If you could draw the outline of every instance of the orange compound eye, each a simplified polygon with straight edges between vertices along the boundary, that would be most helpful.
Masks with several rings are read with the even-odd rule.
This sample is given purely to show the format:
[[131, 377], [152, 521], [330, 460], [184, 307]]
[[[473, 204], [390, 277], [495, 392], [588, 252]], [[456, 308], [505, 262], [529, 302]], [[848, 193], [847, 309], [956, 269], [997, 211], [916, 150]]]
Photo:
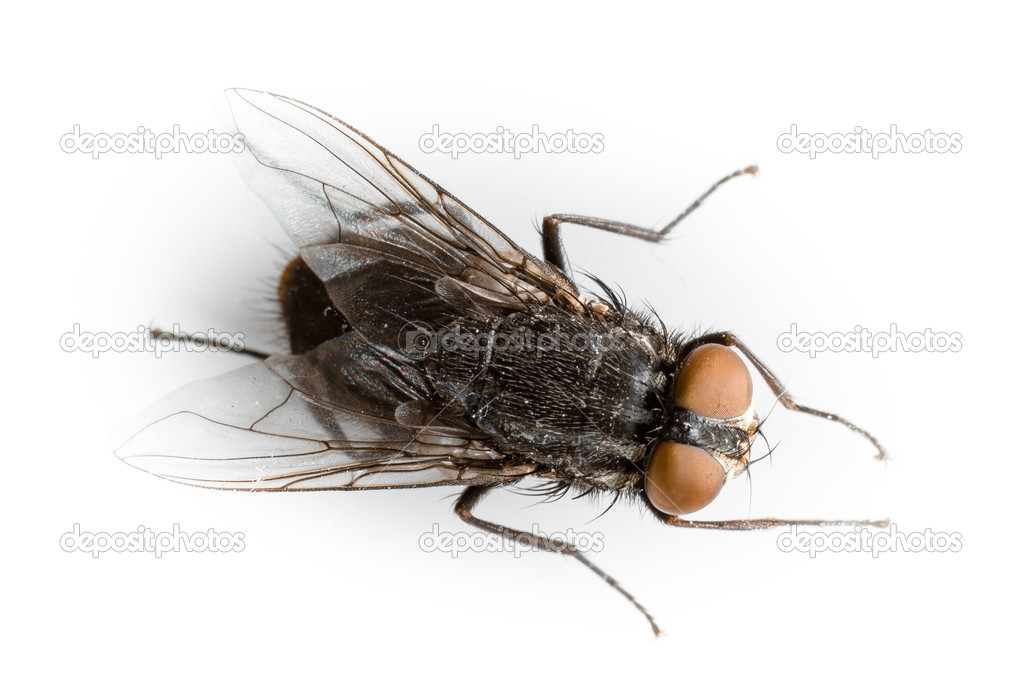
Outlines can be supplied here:
[[753, 388], [751, 375], [745, 364], [736, 352], [724, 345], [711, 343], [700, 346], [692, 351], [683, 363], [675, 383], [673, 394], [675, 405], [705, 417], [719, 419], [728, 419], [743, 415], [751, 405]]
[[655, 446], [648, 469], [645, 487], [647, 498], [654, 507], [663, 513], [675, 516], [691, 513], [703, 508], [715, 499], [724, 485], [726, 476], [724, 468], [713, 456], [696, 447], [666, 441], [662, 441]]

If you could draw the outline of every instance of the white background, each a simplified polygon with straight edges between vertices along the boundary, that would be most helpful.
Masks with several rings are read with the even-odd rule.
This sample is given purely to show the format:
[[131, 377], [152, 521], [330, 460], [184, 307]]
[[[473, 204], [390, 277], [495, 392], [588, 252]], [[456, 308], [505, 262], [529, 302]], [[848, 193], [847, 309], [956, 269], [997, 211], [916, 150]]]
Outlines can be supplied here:
[[[5, 300], [6, 318], [3, 642], [12, 679], [93, 672], [107, 679], [390, 677], [530, 679], [583, 674], [701, 678], [714, 673], [772, 679], [951, 677], [1009, 667], [1018, 616], [1018, 356], [1020, 100], [1017, 16], [973, 6], [859, 4], [839, 11], [806, 4], [673, 8], [629, 2], [627, 8], [418, 4], [409, 7], [298, 3], [220, 8], [178, 2], [168, 6], [49, 7], [5, 21]], [[876, 432], [894, 456], [887, 466], [873, 461], [869, 444], [841, 427], [775, 410], [766, 432], [781, 447], [747, 479], [736, 480], [699, 518], [775, 516], [893, 519], [900, 531], [961, 533], [959, 553], [829, 554], [815, 558], [777, 550], [777, 532], [732, 533], [667, 529], [637, 507], [621, 504], [594, 522], [602, 507], [582, 500], [530, 508], [532, 500], [505, 492], [487, 499], [480, 515], [514, 525], [604, 533], [604, 550], [591, 556], [648, 605], [668, 634], [656, 641], [638, 613], [580, 565], [557, 556], [478, 553], [455, 558], [417, 548], [424, 532], [468, 530], [451, 514], [450, 490], [272, 495], [221, 493], [172, 485], [127, 467], [111, 455], [107, 437], [118, 422], [176, 387], [246, 362], [223, 353], [89, 355], [60, 352], [59, 339], [77, 323], [86, 331], [130, 331], [147, 323], [244, 333], [251, 346], [272, 347], [275, 337], [266, 320], [284, 236], [223, 154], [69, 156], [57, 143], [75, 124], [92, 133], [215, 129], [218, 91], [232, 85], [271, 90], [315, 104], [358, 127], [454, 193], [528, 249], [540, 252], [534, 225], [548, 212], [572, 212], [662, 225], [720, 176], [755, 161], [763, 174], [731, 183], [681, 226], [670, 244], [656, 246], [569, 227], [567, 245], [573, 262], [622, 287], [636, 306], [648, 301], [671, 325], [735, 330], [808, 402], [844, 415]], [[522, 130], [601, 132], [607, 148], [601, 154], [468, 155], [457, 160], [419, 151], [417, 139], [435, 124], [447, 132]], [[76, 524], [86, 531], [170, 530], [243, 532], [244, 552], [169, 555], [64, 553], [58, 540]], [[960, 133], [959, 154], [784, 155], [775, 142], [793, 123], [806, 132], [887, 131]], [[886, 330], [959, 332], [959, 353], [805, 354], [780, 352], [775, 339], [793, 323], [808, 331]]]

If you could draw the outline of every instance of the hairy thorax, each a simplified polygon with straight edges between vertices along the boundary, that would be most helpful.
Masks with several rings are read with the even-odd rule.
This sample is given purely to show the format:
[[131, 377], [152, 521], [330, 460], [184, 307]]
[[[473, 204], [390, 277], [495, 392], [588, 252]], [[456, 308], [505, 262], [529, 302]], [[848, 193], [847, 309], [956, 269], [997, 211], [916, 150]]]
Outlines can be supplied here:
[[457, 320], [437, 334], [425, 364], [427, 375], [439, 394], [464, 413], [465, 420], [492, 439], [497, 451], [537, 462], [546, 472], [582, 479], [603, 488], [601, 476], [619, 477], [635, 468], [627, 465], [640, 459], [661, 414], [661, 399], [669, 380], [670, 345], [661, 332], [632, 315], [613, 312], [586, 318], [551, 307], [538, 311], [486, 318], [469, 316]]

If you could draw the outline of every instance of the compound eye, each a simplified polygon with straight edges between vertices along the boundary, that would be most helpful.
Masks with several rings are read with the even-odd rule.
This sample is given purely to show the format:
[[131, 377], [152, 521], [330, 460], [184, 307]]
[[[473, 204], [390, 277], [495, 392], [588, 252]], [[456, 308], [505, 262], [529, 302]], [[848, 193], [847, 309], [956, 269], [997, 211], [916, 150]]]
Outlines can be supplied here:
[[698, 511], [714, 500], [724, 485], [726, 476], [724, 468], [713, 456], [696, 447], [662, 440], [655, 446], [648, 469], [645, 487], [647, 498], [654, 507], [665, 514], [677, 516]]
[[675, 405], [705, 417], [719, 419], [729, 419], [743, 415], [751, 406], [753, 385], [749, 370], [736, 352], [724, 345], [710, 343], [700, 346], [692, 351], [683, 363], [675, 383], [673, 394]]

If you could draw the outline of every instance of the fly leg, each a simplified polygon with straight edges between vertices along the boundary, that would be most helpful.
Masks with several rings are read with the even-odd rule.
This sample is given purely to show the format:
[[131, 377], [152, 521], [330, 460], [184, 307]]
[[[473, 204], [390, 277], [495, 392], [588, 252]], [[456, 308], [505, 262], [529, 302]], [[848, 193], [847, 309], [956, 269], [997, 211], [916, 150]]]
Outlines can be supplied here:
[[[253, 350], [245, 347], [237, 347], [233, 345], [216, 340], [207, 338], [204, 335], [203, 339], [205, 343], [215, 345], [219, 348], [261, 359], [267, 359], [271, 354], [265, 352]], [[191, 342], [197, 340], [200, 336], [193, 334], [170, 332], [162, 330], [158, 328], [154, 328], [149, 330], [151, 338], [155, 340], [162, 338], [169, 338], [183, 342]]]
[[[793, 411], [803, 413], [842, 424], [848, 428], [869, 440], [878, 450], [875, 459], [882, 460], [886, 459], [888, 455], [885, 449], [875, 437], [865, 430], [840, 416], [798, 403], [789, 395], [781, 382], [765, 364], [739, 339], [732, 332], [718, 332], [701, 336], [688, 344], [688, 349], [707, 343], [717, 343], [736, 348], [750, 361], [767, 384], [782, 406]], [[683, 349], [683, 356], [687, 350]]]
[[761, 518], [757, 519], [745, 519], [722, 521], [692, 521], [664, 514], [658, 513], [662, 521], [669, 525], [678, 527], [723, 530], [755, 530], [768, 529], [783, 526], [844, 526], [855, 525], [881, 527], [886, 527], [890, 524], [888, 519], [878, 521], [860, 520], [856, 521], [844, 520], [794, 519]]
[[622, 222], [570, 214], [556, 214], [545, 217], [542, 224], [542, 241], [544, 257], [547, 262], [560, 268], [564, 273], [569, 274], [568, 263], [561, 237], [561, 224], [566, 223], [599, 229], [655, 243], [661, 241], [674, 227], [695, 210], [719, 187], [731, 179], [747, 174], [754, 175], [759, 171], [755, 165], [734, 172], [716, 182], [684, 211], [662, 228], [656, 229], [642, 227]]
[[594, 564], [572, 544], [565, 542], [558, 542], [524, 531], [517, 530], [498, 524], [483, 520], [473, 515], [473, 510], [486, 493], [494, 488], [484, 486], [474, 486], [466, 488], [455, 504], [455, 510], [462, 520], [487, 532], [536, 548], [573, 557], [595, 573], [639, 610], [648, 621], [655, 635], [660, 635], [661, 631], [651, 614], [628, 592], [612, 577]]

